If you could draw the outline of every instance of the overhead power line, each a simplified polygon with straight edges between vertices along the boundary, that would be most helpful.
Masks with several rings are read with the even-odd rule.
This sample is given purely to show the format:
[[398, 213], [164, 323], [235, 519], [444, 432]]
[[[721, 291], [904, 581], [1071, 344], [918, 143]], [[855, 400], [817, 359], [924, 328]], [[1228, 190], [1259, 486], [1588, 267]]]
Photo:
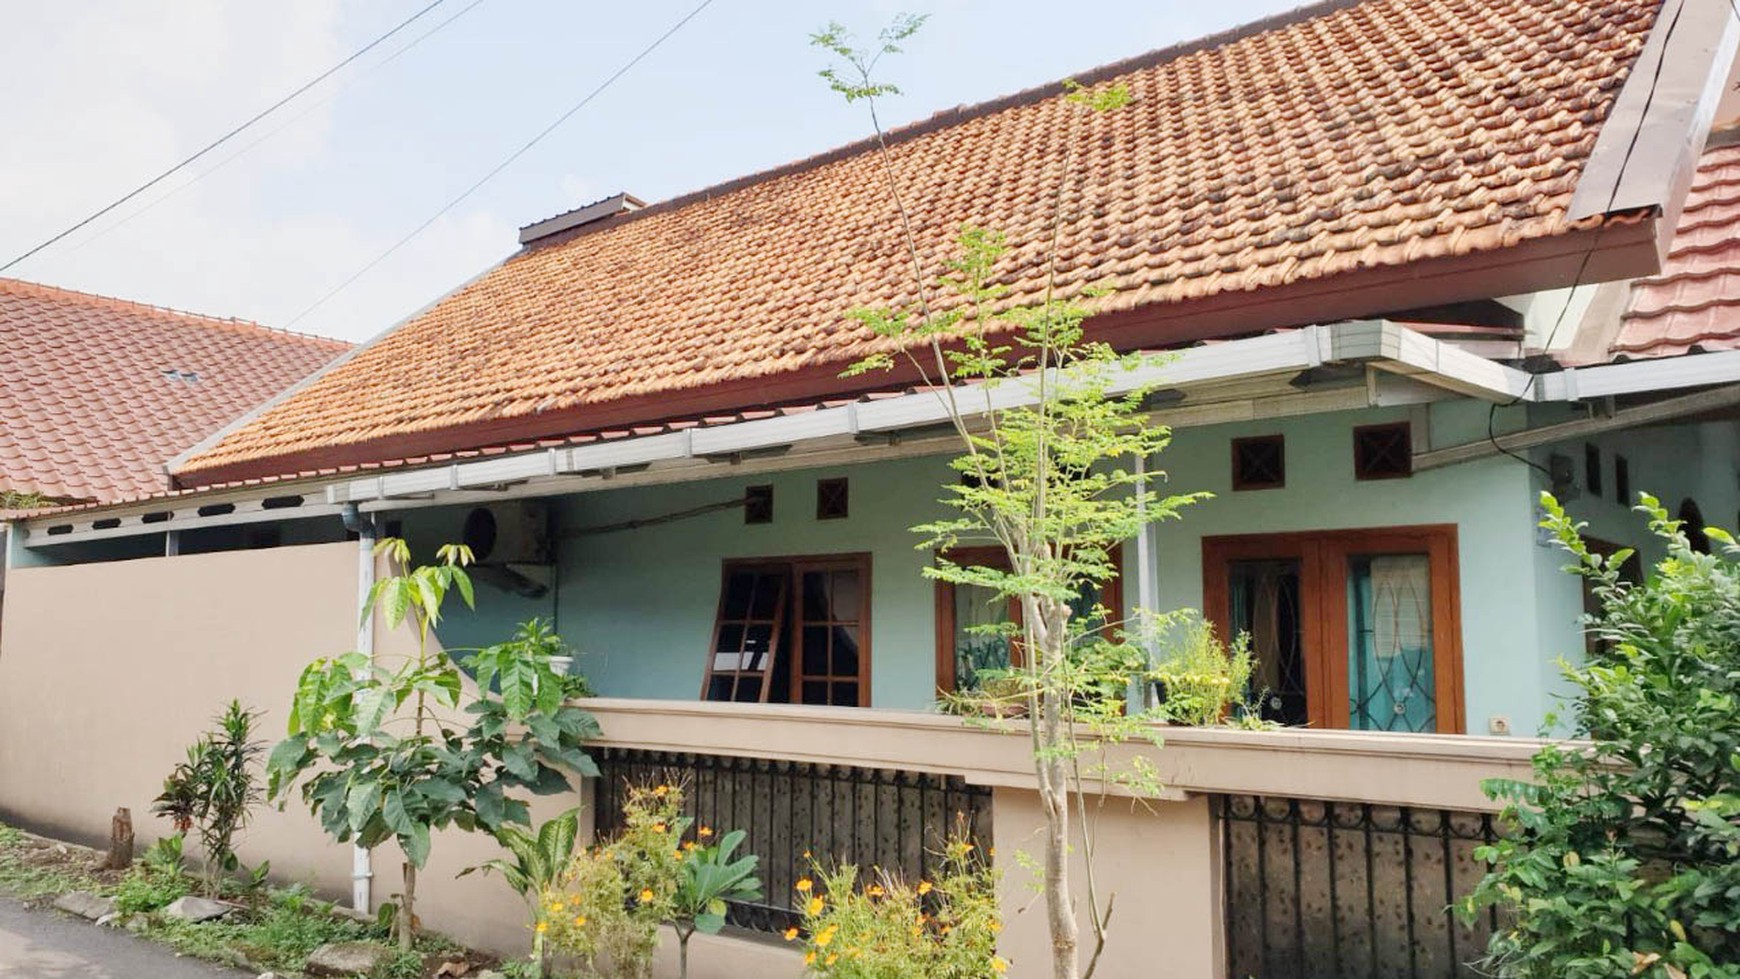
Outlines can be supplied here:
[[183, 160], [91, 214], [0, 266], [0, 272], [4, 272], [67, 237], [198, 160], [353, 62], [447, 1], [433, 0], [409, 17], [351, 54], [347, 57]]
[[352, 86], [368, 78], [482, 4], [486, 0], [472, 0], [468, 4], [397, 48], [390, 54], [345, 81], [325, 96], [312, 102], [274, 127], [261, 134], [203, 170], [139, 208], [85, 237], [73, 250], [81, 250], [181, 194], [322, 107], [329, 104]]
[[423, 222], [283, 325], [287, 330], [337, 295], [423, 232], [546, 138], [570, 118], [589, 104], [640, 62], [650, 55], [712, 4], [715, 0], [703, 0], [701, 2], [533, 137], [514, 151]]

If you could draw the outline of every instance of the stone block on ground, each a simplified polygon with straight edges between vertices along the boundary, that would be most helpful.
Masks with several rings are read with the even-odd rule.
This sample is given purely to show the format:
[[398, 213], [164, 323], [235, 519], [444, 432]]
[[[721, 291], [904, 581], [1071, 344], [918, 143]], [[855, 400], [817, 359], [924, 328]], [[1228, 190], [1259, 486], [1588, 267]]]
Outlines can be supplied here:
[[164, 908], [163, 912], [166, 916], [197, 923], [221, 918], [237, 910], [237, 905], [190, 895], [179, 898]]
[[94, 921], [114, 913], [115, 909], [114, 899], [83, 891], [73, 891], [59, 896], [53, 901], [54, 908]]
[[344, 942], [324, 945], [314, 951], [307, 959], [303, 971], [310, 976], [348, 977], [368, 974], [392, 956], [392, 951], [384, 946], [369, 942]]

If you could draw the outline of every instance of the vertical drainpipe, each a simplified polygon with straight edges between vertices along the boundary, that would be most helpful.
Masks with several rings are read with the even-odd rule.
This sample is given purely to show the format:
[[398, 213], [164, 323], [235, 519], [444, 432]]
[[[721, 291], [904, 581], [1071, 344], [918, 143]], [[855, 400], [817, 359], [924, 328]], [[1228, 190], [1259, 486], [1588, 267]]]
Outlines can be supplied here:
[[[358, 534], [358, 559], [357, 572], [358, 584], [356, 650], [372, 661], [374, 652], [373, 616], [363, 617], [361, 613], [366, 606], [375, 581], [375, 559], [376, 527], [372, 515], [361, 515], [354, 504], [349, 504], [344, 509], [343, 518], [347, 530], [352, 530]], [[366, 913], [371, 911], [372, 862], [370, 849], [353, 845], [352, 904], [356, 910]]]
[[[1153, 666], [1158, 654], [1155, 638], [1147, 631], [1151, 618], [1149, 614], [1157, 610], [1159, 602], [1156, 574], [1157, 542], [1155, 538], [1157, 527], [1143, 519], [1136, 543], [1136, 594], [1137, 608], [1142, 610], [1138, 624], [1143, 630], [1143, 643], [1148, 663]], [[1146, 500], [1149, 485], [1147, 475], [1147, 458], [1139, 454], [1135, 461], [1136, 489], [1138, 496], [1138, 513], [1145, 518], [1147, 511]], [[1143, 680], [1142, 688], [1133, 699], [1142, 708], [1152, 707], [1153, 685]]]

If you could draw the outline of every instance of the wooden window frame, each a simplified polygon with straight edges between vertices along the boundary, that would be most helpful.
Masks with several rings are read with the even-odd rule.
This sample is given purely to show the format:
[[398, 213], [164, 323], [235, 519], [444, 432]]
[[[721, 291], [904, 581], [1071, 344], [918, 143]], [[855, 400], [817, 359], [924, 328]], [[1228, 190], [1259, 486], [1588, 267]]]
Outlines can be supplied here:
[[[789, 630], [788, 616], [792, 589], [789, 567], [770, 561], [741, 560], [723, 562], [714, 624], [708, 649], [700, 694], [702, 702], [742, 702], [733, 697], [723, 701], [713, 701], [709, 696], [715, 677], [732, 675], [733, 694], [747, 675], [760, 675], [760, 695], [756, 702], [768, 704], [774, 671], [778, 668]], [[751, 671], [741, 669], [741, 659], [737, 670], [721, 671], [715, 669], [721, 635], [728, 625], [743, 625], [746, 631], [750, 624], [764, 621], [750, 617], [726, 621], [724, 617], [732, 575], [739, 572], [748, 572], [767, 575], [778, 574], [786, 576], [785, 593], [777, 602], [770, 624], [771, 630], [768, 669]]]
[[[954, 642], [956, 628], [955, 605], [956, 592], [954, 583], [939, 580], [934, 583], [936, 685], [939, 695], [956, 692], [956, 668]], [[976, 546], [953, 549], [942, 555], [961, 566], [980, 566], [1009, 570], [1010, 564], [1006, 549], [1000, 546]], [[1116, 621], [1123, 611], [1123, 580], [1125, 572], [1122, 543], [1112, 549], [1111, 557], [1115, 573], [1102, 587], [1101, 603], [1111, 611]], [[1022, 621], [1020, 607], [1011, 597], [1009, 612], [1011, 621], [1018, 624]], [[1023, 658], [1018, 643], [1011, 648], [1011, 665], [1020, 666]]]
[[713, 657], [718, 645], [727, 586], [732, 572], [744, 570], [765, 572], [779, 570], [787, 576], [786, 592], [778, 625], [773, 636], [773, 661], [763, 680], [762, 703], [768, 703], [773, 670], [780, 668], [779, 656], [784, 656], [789, 684], [786, 703], [801, 704], [802, 666], [799, 645], [804, 624], [801, 587], [803, 573], [811, 571], [857, 570], [861, 583], [859, 620], [858, 707], [871, 706], [872, 646], [871, 642], [873, 561], [868, 551], [839, 554], [784, 556], [726, 559], [721, 564], [719, 603], [701, 689], [701, 699], [705, 702], [713, 675]]
[[[1286, 451], [1284, 434], [1274, 434], [1232, 439], [1230, 443], [1231, 455], [1231, 486], [1234, 491], [1257, 491], [1286, 488]], [[1279, 451], [1279, 479], [1274, 482], [1253, 482], [1242, 479], [1241, 471], [1241, 450], [1249, 444], [1275, 442]]]
[[1301, 571], [1300, 609], [1305, 624], [1302, 636], [1308, 722], [1312, 728], [1347, 729], [1352, 718], [1348, 694], [1349, 649], [1347, 591], [1349, 558], [1361, 554], [1426, 553], [1430, 562], [1432, 585], [1435, 718], [1437, 734], [1463, 734], [1466, 730], [1459, 582], [1458, 534], [1456, 525], [1441, 524], [1347, 530], [1205, 537], [1202, 542], [1203, 615], [1221, 637], [1230, 638], [1230, 597], [1226, 569], [1233, 560], [1299, 560]]

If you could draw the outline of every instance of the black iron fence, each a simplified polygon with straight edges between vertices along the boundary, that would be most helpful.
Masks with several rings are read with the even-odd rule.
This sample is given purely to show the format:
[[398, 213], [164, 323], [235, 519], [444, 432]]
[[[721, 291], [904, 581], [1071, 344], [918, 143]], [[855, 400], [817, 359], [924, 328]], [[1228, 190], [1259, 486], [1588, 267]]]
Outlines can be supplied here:
[[765, 903], [733, 905], [727, 918], [737, 926], [764, 932], [780, 931], [796, 922], [794, 882], [809, 873], [813, 858], [826, 866], [849, 862], [864, 868], [881, 867], [914, 881], [927, 875], [945, 838], [962, 822], [971, 840], [987, 847], [991, 839], [991, 789], [972, 785], [957, 777], [886, 770], [696, 754], [608, 748], [592, 752], [602, 771], [595, 807], [598, 831], [605, 835], [619, 828], [626, 786], [649, 782], [684, 783], [686, 814], [720, 832], [739, 828], [747, 833], [744, 850], [760, 857]]
[[1497, 838], [1490, 814], [1252, 796], [1220, 796], [1216, 804], [1223, 847], [1228, 975], [1242, 979], [1344, 979], [1457, 979], [1481, 975], [1475, 968], [1497, 923], [1490, 914], [1469, 928], [1449, 912], [1449, 906], [1472, 889], [1485, 871], [1473, 849]]

